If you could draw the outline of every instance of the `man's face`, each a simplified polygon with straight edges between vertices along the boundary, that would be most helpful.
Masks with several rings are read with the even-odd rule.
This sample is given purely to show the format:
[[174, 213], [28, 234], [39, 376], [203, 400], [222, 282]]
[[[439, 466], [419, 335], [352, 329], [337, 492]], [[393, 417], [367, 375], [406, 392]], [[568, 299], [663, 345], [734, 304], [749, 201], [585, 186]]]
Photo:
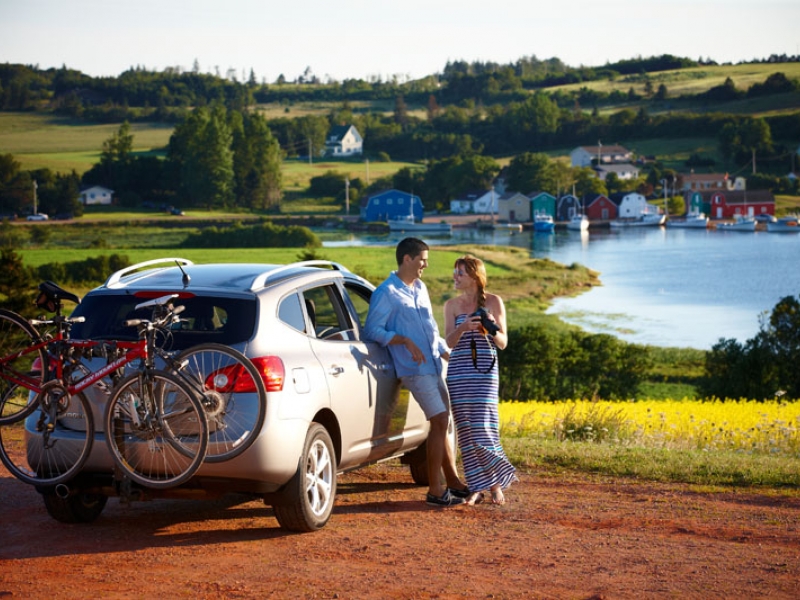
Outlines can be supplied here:
[[406, 272], [416, 277], [414, 278], [421, 278], [424, 270], [428, 265], [428, 250], [423, 250], [419, 255], [413, 258], [408, 255], [405, 256], [405, 262]]

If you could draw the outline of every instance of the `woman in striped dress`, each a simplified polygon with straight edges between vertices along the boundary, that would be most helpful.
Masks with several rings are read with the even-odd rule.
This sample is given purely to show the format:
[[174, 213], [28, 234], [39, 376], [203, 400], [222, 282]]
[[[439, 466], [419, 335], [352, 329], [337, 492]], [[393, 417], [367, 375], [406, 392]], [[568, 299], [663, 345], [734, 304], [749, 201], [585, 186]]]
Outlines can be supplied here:
[[[461, 293], [446, 302], [444, 308], [446, 343], [452, 349], [448, 365], [447, 382], [467, 486], [472, 493], [470, 504], [481, 500], [483, 491], [489, 490], [494, 504], [505, 504], [503, 490], [516, 480], [515, 469], [506, 456], [499, 439], [497, 350], [507, 346], [506, 317], [504, 303], [499, 296], [486, 292], [487, 277], [483, 261], [470, 256], [462, 256], [456, 260], [453, 277], [455, 290]], [[485, 311], [484, 319], [491, 321], [487, 329], [481, 324], [482, 316], [474, 314], [480, 309]]]

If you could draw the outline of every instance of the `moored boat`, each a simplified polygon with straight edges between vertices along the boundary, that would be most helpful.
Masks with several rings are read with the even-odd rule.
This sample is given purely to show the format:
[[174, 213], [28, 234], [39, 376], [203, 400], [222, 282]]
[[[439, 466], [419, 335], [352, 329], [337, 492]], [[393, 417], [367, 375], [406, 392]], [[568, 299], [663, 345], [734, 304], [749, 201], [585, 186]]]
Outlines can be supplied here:
[[534, 232], [544, 233], [553, 232], [555, 225], [553, 217], [547, 214], [543, 213], [539, 213], [534, 216]]
[[571, 220], [567, 222], [566, 228], [569, 230], [578, 231], [585, 231], [589, 229], [590, 222], [588, 218], [585, 214], [575, 214]]
[[656, 213], [645, 213], [636, 217], [626, 217], [615, 219], [610, 222], [610, 227], [617, 228], [651, 226], [658, 226], [663, 225], [666, 219], [665, 215]]
[[521, 223], [501, 222], [496, 222], [491, 224], [491, 229], [495, 230], [516, 232], [520, 232], [524, 229]]
[[796, 233], [800, 232], [800, 218], [796, 215], [789, 215], [776, 219], [778, 220], [768, 222], [766, 226], [768, 232], [779, 233]]
[[705, 229], [708, 227], [709, 219], [703, 212], [690, 212], [683, 218], [670, 218], [666, 224], [668, 227], [679, 228], [692, 228]]
[[753, 216], [736, 214], [732, 221], [718, 223], [716, 227], [718, 230], [727, 231], [733, 231], [754, 232], [756, 228], [756, 221]]

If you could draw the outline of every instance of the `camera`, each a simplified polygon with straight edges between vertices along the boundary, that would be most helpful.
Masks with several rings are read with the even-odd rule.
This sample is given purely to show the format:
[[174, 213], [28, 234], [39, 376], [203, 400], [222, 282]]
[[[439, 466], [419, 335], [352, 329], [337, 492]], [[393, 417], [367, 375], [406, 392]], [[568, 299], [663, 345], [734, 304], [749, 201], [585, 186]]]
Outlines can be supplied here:
[[476, 316], [480, 317], [480, 321], [481, 325], [486, 331], [489, 335], [494, 336], [500, 329], [496, 323], [489, 319], [487, 311], [483, 307], [479, 307], [471, 316]]

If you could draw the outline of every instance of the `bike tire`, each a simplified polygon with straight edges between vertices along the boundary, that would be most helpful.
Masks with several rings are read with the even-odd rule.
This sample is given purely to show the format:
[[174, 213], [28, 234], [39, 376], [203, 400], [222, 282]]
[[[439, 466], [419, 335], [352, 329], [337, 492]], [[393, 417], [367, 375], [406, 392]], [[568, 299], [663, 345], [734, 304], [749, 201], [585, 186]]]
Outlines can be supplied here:
[[191, 390], [181, 380], [166, 371], [149, 374], [134, 373], [120, 381], [106, 408], [105, 419], [106, 442], [116, 465], [131, 480], [147, 488], [164, 489], [180, 485], [190, 479], [203, 463], [208, 447], [208, 428], [203, 406]]
[[3, 403], [0, 412], [0, 426], [13, 423], [24, 418], [33, 412], [36, 407], [34, 395], [30, 394], [28, 389], [10, 378], [24, 375], [36, 379], [40, 384], [44, 379], [44, 374], [48, 372], [48, 357], [44, 348], [24, 354], [19, 354], [41, 340], [40, 336], [30, 323], [19, 314], [5, 309], [0, 309], [0, 399]]
[[[95, 431], [93, 414], [90, 403], [83, 394], [69, 395], [59, 382], [49, 382], [34, 402], [34, 409], [25, 417], [0, 427], [0, 460], [13, 475], [22, 481], [37, 486], [54, 485], [68, 481], [80, 472], [91, 451]], [[0, 403], [1, 413], [7, 400], [3, 399]]]
[[205, 343], [183, 350], [173, 361], [174, 373], [192, 389], [201, 401], [206, 411], [209, 429], [209, 444], [205, 462], [213, 463], [227, 461], [239, 455], [252, 445], [259, 434], [264, 422], [266, 410], [266, 387], [255, 366], [244, 354], [227, 346], [215, 343]]

